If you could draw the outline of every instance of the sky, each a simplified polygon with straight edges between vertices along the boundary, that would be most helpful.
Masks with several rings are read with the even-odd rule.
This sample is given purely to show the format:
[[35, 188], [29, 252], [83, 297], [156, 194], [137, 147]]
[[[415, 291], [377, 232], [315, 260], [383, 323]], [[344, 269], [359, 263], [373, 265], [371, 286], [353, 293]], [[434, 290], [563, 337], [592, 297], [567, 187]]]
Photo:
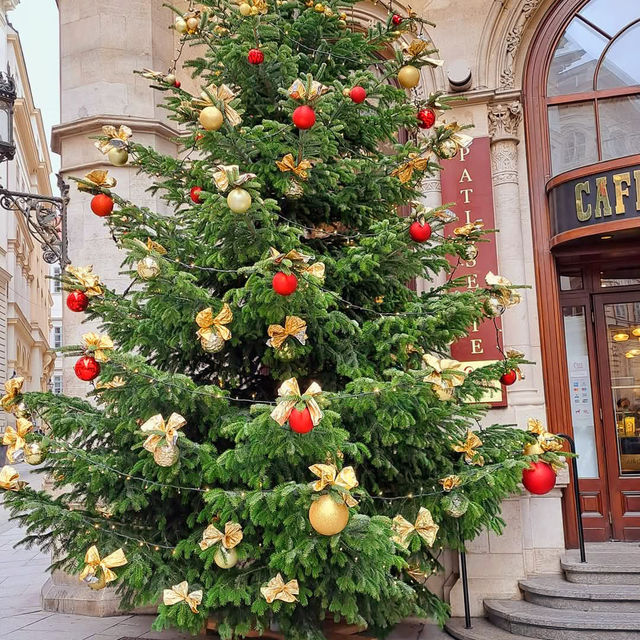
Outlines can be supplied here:
[[[9, 21], [18, 32], [23, 49], [35, 105], [41, 111], [50, 149], [51, 127], [60, 121], [59, 70], [59, 39], [58, 12], [55, 0], [22, 0], [17, 8], [8, 14]], [[58, 154], [50, 153], [54, 173], [59, 170], [60, 160]], [[55, 186], [55, 175], [52, 182]]]

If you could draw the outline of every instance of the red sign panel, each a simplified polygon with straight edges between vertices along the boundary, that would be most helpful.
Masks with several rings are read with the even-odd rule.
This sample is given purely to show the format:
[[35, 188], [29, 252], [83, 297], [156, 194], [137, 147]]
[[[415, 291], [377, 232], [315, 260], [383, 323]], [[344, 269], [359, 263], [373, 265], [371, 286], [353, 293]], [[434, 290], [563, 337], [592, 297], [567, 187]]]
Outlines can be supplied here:
[[[475, 138], [470, 148], [460, 150], [454, 159], [442, 161], [441, 183], [443, 203], [453, 203], [452, 210], [457, 214], [458, 222], [447, 225], [444, 232], [451, 235], [456, 227], [475, 222], [482, 222], [485, 229], [495, 229], [490, 152], [490, 138]], [[467, 364], [469, 369], [477, 368], [503, 359], [500, 350], [503, 346], [501, 318], [495, 319], [499, 330], [496, 335], [496, 326], [491, 319], [470, 328], [469, 336], [451, 345], [451, 354], [453, 358]], [[455, 277], [464, 277], [466, 281], [463, 291], [485, 286], [484, 278], [488, 272], [498, 273], [497, 252], [495, 234], [490, 234], [485, 238], [490, 241], [477, 244], [478, 253], [475, 259], [463, 262], [456, 268]], [[482, 399], [494, 406], [506, 406], [506, 395], [500, 383]]]

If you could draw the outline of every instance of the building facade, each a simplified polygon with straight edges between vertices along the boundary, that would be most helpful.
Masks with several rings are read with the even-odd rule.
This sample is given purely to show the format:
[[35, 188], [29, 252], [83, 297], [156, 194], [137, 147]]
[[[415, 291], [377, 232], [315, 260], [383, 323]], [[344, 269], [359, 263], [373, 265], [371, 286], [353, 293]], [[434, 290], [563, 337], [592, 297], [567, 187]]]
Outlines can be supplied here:
[[[49, 341], [49, 320], [52, 301], [48, 282], [49, 266], [43, 260], [41, 247], [31, 238], [23, 215], [11, 211], [0, 211], [0, 377], [3, 381], [14, 375], [25, 377], [25, 390], [47, 390], [54, 360]], [[0, 69], [8, 68], [16, 83], [17, 97], [14, 108], [14, 139], [16, 147], [15, 159], [0, 166], [0, 184], [13, 191], [51, 195], [51, 166], [46, 137], [40, 113], [34, 105], [24, 58], [18, 35], [9, 22], [7, 12], [16, 7], [19, 1], [5, 1], [0, 4]], [[0, 411], [0, 433], [12, 417]]]
[[[412, 9], [438, 25], [428, 33], [445, 64], [423, 71], [418, 97], [440, 90], [465, 97], [445, 119], [473, 125], [474, 146], [446, 165], [443, 173], [423, 181], [423, 202], [430, 207], [456, 200], [458, 213], [466, 222], [479, 220], [499, 230], [491, 243], [480, 246], [478, 258], [463, 266], [469, 287], [480, 286], [489, 269], [524, 287], [523, 302], [500, 318], [497, 339], [494, 327], [477, 327], [466, 343], [454, 345], [455, 356], [471, 365], [498, 358], [499, 349], [517, 349], [535, 364], [523, 366], [524, 380], [495, 394], [487, 421], [525, 427], [529, 418], [541, 419], [552, 432], [574, 436], [579, 454], [580, 496], [587, 541], [640, 541], [640, 343], [640, 259], [636, 248], [640, 208], [640, 66], [631, 45], [640, 30], [640, 4], [634, 0], [465, 0], [463, 12], [454, 0], [412, 2]], [[131, 73], [136, 68], [168, 69], [175, 49], [170, 10], [151, 0], [114, 0], [108, 4], [59, 0], [62, 56], [62, 123], [54, 133], [54, 150], [61, 153], [63, 173], [77, 175], [102, 166], [103, 157], [85, 140], [104, 124], [127, 123], [138, 140], [171, 154], [177, 151], [170, 139], [174, 132], [144, 79]], [[560, 572], [560, 556], [577, 542], [577, 525], [568, 472], [547, 497], [516, 496], [504, 503], [505, 533], [500, 537], [488, 532], [468, 544], [472, 613], [481, 614], [484, 597], [521, 597], [517, 581], [532, 574]], [[120, 259], [101, 221], [89, 213], [87, 195], [74, 195], [69, 211], [69, 254], [74, 264], [94, 264], [107, 285], [120, 286], [118, 271]], [[145, 191], [146, 183], [129, 168], [108, 168], [118, 181], [119, 194], [145, 206], [162, 207]], [[450, 601], [455, 615], [463, 611], [456, 556], [450, 556], [437, 586]], [[388, 10], [380, 4], [361, 2], [351, 16], [363, 24], [386, 18]], [[78, 318], [64, 310], [63, 341], [75, 345], [84, 329]], [[66, 393], [84, 393], [67, 365], [64, 382]], [[100, 74], [83, 73], [82, 61], [90, 58]], [[394, 11], [405, 14], [408, 8], [394, 3]], [[187, 73], [177, 76], [188, 87]]]

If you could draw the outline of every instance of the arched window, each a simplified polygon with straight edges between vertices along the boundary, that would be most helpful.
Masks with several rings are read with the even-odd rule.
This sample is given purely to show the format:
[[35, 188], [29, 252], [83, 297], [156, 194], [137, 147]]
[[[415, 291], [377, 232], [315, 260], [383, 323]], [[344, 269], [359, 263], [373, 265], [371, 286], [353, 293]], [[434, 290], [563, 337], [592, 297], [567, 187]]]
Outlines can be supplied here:
[[563, 33], [553, 53], [549, 69], [546, 91], [551, 152], [552, 174], [557, 175], [569, 170], [599, 162], [640, 153], [640, 17], [640, 0], [590, 0], [573, 18]]

